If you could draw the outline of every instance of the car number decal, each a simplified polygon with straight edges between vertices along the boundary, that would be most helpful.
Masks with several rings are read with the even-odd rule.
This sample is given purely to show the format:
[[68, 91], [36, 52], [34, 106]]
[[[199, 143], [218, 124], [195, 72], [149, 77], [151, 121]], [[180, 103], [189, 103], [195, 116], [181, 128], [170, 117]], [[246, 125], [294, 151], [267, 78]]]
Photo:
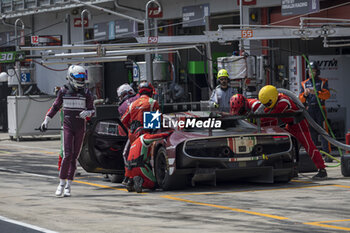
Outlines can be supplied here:
[[256, 138], [254, 137], [234, 137], [232, 138], [227, 138], [227, 144], [233, 152], [233, 153], [238, 154], [243, 154], [250, 153], [253, 149], [253, 148], [256, 144]]

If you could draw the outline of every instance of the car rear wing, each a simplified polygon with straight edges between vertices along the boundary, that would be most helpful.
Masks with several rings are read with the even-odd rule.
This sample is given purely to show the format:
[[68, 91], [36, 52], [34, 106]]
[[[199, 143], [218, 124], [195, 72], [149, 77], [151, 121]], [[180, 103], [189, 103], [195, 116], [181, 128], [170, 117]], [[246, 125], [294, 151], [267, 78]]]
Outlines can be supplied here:
[[276, 119], [285, 118], [293, 118], [293, 124], [296, 124], [303, 120], [305, 118], [302, 110], [299, 110], [294, 112], [278, 113], [266, 113], [252, 114], [248, 114], [246, 117], [250, 119], [256, 119], [257, 124], [258, 128], [258, 132], [261, 132], [261, 118], [278, 118]]

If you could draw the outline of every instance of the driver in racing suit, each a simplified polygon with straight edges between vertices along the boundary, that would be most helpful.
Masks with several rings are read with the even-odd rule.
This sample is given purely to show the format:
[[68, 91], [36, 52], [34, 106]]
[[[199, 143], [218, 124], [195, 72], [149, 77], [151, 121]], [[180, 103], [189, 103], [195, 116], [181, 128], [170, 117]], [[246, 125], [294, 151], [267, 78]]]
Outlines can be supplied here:
[[94, 114], [93, 97], [90, 91], [85, 87], [86, 73], [85, 69], [81, 66], [75, 65], [71, 65], [68, 69], [67, 77], [68, 83], [58, 92], [57, 97], [50, 110], [46, 115], [44, 120], [40, 127], [42, 131], [46, 130], [49, 122], [62, 107], [64, 120], [63, 121], [63, 129], [64, 155], [59, 175], [60, 181], [56, 191], [55, 195], [60, 197], [62, 195], [67, 197], [71, 196], [71, 185], [75, 175], [77, 159], [80, 153], [85, 132], [86, 122], [86, 118], [90, 117]]
[[[317, 149], [311, 138], [309, 129], [309, 125], [306, 119], [304, 119], [299, 122], [295, 123], [292, 118], [281, 118], [282, 122], [286, 123], [286, 130], [294, 136], [305, 149], [311, 158], [318, 169], [318, 173], [312, 179], [327, 179], [327, 174], [324, 162], [322, 157], [320, 153]], [[294, 112], [300, 110], [297, 106], [287, 95], [279, 94], [275, 86], [269, 85], [265, 85], [260, 91], [258, 96], [260, 101], [265, 107], [265, 113], [275, 113]]]

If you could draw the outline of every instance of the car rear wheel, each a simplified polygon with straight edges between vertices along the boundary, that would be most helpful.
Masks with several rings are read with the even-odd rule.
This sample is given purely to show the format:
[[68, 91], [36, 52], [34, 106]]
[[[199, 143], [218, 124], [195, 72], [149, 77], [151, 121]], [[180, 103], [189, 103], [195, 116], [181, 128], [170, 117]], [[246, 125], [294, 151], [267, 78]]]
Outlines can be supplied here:
[[124, 175], [122, 174], [111, 174], [110, 177], [110, 181], [113, 183], [121, 183], [123, 181], [124, 177]]
[[155, 160], [155, 174], [157, 183], [160, 188], [166, 191], [169, 190], [179, 189], [185, 187], [186, 183], [186, 177], [181, 176], [177, 175], [170, 175], [169, 172], [169, 168], [166, 150], [163, 146], [157, 152]]

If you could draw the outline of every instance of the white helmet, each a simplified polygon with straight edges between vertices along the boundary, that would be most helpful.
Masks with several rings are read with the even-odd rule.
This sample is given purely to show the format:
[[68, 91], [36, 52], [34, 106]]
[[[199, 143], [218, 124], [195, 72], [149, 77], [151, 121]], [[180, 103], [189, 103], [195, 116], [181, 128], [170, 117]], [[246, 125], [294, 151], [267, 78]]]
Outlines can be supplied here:
[[80, 89], [84, 88], [85, 84], [86, 77], [87, 77], [85, 69], [81, 66], [76, 65], [72, 65], [68, 68], [67, 77], [67, 78], [70, 84], [76, 89]]
[[117, 95], [120, 101], [122, 101], [126, 99], [130, 96], [132, 96], [136, 94], [132, 87], [128, 84], [126, 83], [122, 85], [117, 89]]
[[0, 75], [0, 82], [7, 82], [8, 81], [8, 77], [9, 77], [7, 73], [5, 72], [1, 72]]

